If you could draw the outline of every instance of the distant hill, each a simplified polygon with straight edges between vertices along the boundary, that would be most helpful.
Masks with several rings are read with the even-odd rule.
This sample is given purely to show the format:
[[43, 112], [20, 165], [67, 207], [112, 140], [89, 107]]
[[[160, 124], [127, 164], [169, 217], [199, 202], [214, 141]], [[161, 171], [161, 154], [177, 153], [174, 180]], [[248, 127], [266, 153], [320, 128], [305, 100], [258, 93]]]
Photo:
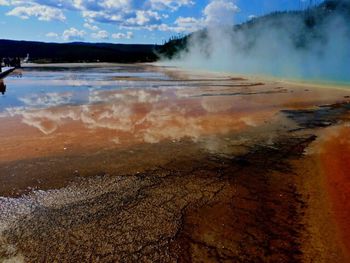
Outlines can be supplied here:
[[158, 58], [153, 51], [158, 47], [154, 45], [129, 45], [119, 44], [97, 43], [84, 43], [80, 42], [68, 43], [50, 43], [27, 41], [0, 40], [0, 57], [26, 57], [29, 53], [31, 61], [44, 63], [55, 62], [94, 62], [98, 61], [103, 62], [117, 62], [122, 63], [145, 62], [150, 62], [154, 61]]
[[[237, 33], [244, 42], [237, 42], [237, 46], [241, 46], [242, 51], [249, 51], [249, 49], [253, 49], [260, 39], [264, 39], [263, 34], [269, 33], [273, 30], [278, 33], [285, 34], [289, 34], [296, 48], [305, 49], [314, 45], [315, 41], [319, 42], [326, 41], [324, 34], [326, 24], [330, 24], [332, 20], [341, 19], [346, 20], [350, 31], [350, 0], [327, 0], [319, 5], [300, 11], [288, 11], [276, 12], [250, 20], [242, 24], [238, 25], [232, 27], [232, 32]], [[201, 39], [205, 41], [208, 36], [207, 28], [179, 38], [174, 38], [170, 40], [162, 46], [158, 47], [157, 51], [159, 55], [165, 58], [172, 58], [177, 56], [180, 52], [185, 51], [191, 43], [191, 39], [195, 38], [196, 40]], [[277, 39], [271, 39], [272, 42]]]

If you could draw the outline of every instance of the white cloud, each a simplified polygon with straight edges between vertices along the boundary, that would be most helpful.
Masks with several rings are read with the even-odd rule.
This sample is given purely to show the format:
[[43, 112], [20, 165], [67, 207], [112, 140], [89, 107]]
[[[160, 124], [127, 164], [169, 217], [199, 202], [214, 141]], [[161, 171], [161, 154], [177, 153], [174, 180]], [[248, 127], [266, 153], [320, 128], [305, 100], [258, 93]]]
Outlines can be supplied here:
[[184, 6], [190, 6], [195, 4], [194, 1], [188, 0], [149, 0], [149, 2], [151, 6], [152, 9], [159, 10], [169, 9], [173, 11], [175, 11], [181, 7]]
[[128, 9], [132, 8], [132, 1], [130, 0], [101, 0], [103, 1], [98, 1], [102, 7], [110, 9]]
[[99, 27], [95, 25], [88, 23], [84, 23], [84, 27], [90, 30], [95, 31], [99, 30]]
[[62, 11], [56, 8], [54, 8], [46, 6], [34, 4], [35, 5], [25, 6], [20, 6], [16, 7], [7, 13], [7, 15], [20, 17], [22, 19], [28, 19], [31, 17], [37, 17], [38, 19], [39, 20], [44, 21], [48, 21], [55, 20], [64, 21], [66, 18]]
[[203, 27], [203, 20], [201, 19], [197, 19], [193, 17], [178, 17], [175, 22], [176, 26], [177, 25], [179, 33], [180, 32], [192, 32], [198, 30]]
[[46, 34], [46, 37], [53, 38], [57, 38], [60, 36], [56, 33], [54, 32], [50, 32]]
[[[226, 25], [232, 25], [235, 12], [236, 13], [240, 11], [237, 5], [235, 5], [233, 1], [219, 0], [213, 0], [207, 5], [203, 11], [203, 15], [201, 18], [189, 17], [178, 17], [172, 25], [167, 24], [163, 23], [156, 23], [148, 24], [143, 27], [144, 28], [151, 31], [157, 30], [167, 32], [174, 32], [178, 33], [193, 32], [199, 30], [205, 26]], [[170, 2], [171, 1], [166, 1], [163, 3]], [[159, 0], [154, 0], [157, 2]], [[158, 2], [163, 2], [160, 0]]]
[[109, 34], [108, 32], [104, 30], [100, 30], [100, 31], [91, 34], [91, 37], [97, 39], [107, 39], [109, 38]]
[[234, 14], [238, 12], [239, 10], [238, 6], [233, 3], [235, 2], [232, 1], [220, 0], [213, 0], [212, 2], [207, 5], [203, 12], [205, 16], [205, 20], [208, 26], [217, 25], [232, 25], [233, 23]]
[[137, 10], [135, 16], [128, 19], [123, 24], [126, 26], [136, 26], [134, 25], [140, 26], [144, 26], [150, 24], [157, 24], [161, 20], [161, 16], [156, 12], [151, 11]]
[[6, 0], [0, 0], [0, 6], [8, 6], [10, 3]]
[[130, 31], [126, 33], [118, 33], [112, 34], [112, 38], [115, 39], [132, 39], [133, 37], [133, 32], [130, 32]]
[[79, 30], [73, 27], [72, 28], [65, 30], [62, 35], [63, 39], [67, 41], [78, 40], [82, 40], [84, 37], [86, 33], [84, 30]]
[[119, 13], [111, 14], [101, 11], [94, 11], [86, 10], [82, 12], [83, 19], [84, 18], [92, 22], [109, 23], [119, 24], [123, 22], [126, 19], [123, 17], [123, 13]]
[[[102, 28], [98, 27], [96, 23], [108, 24], [112, 24], [121, 29], [129, 30], [144, 29], [152, 31], [175, 32], [179, 33], [195, 31], [207, 25], [220, 24], [232, 24], [234, 15], [239, 9], [235, 4], [233, 0], [212, 0], [205, 8], [201, 17], [179, 17], [173, 22], [167, 22], [167, 20], [173, 18], [168, 15], [182, 7], [190, 7], [195, 5], [196, 0], [0, 0], [0, 5], [8, 5], [14, 7], [8, 14], [25, 19], [32, 17], [36, 17], [40, 20], [48, 21], [53, 20], [58, 20], [62, 21], [66, 20], [65, 12], [72, 11], [80, 14], [85, 21], [84, 28], [94, 32], [90, 35], [95, 38], [106, 39], [107, 35]], [[65, 31], [63, 38], [66, 40], [81, 39], [85, 36], [85, 31], [73, 31], [70, 29]], [[114, 34], [116, 38], [126, 38], [122, 35]]]
[[165, 32], [186, 33], [193, 32], [199, 30], [204, 27], [205, 22], [203, 18], [197, 19], [193, 17], [178, 17], [172, 26], [164, 23], [144, 26], [143, 28], [148, 30], [150, 31], [154, 31], [156, 30]]

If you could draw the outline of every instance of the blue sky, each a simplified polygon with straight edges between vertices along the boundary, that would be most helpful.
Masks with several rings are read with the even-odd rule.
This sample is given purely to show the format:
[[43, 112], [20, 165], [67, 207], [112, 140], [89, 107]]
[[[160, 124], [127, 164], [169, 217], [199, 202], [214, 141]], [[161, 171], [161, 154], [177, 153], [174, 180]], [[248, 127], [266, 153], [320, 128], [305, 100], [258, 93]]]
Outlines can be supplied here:
[[179, 34], [185, 34], [199, 29], [213, 22], [229, 24], [244, 22], [254, 16], [258, 16], [277, 10], [291, 10], [300, 8], [300, 0], [201, 0], [75, 0], [0, 0], [0, 20], [1, 34], [0, 38], [5, 39], [30, 40], [52, 42], [67, 42], [78, 41], [124, 43], [143, 43], [160, 44], [171, 36]]

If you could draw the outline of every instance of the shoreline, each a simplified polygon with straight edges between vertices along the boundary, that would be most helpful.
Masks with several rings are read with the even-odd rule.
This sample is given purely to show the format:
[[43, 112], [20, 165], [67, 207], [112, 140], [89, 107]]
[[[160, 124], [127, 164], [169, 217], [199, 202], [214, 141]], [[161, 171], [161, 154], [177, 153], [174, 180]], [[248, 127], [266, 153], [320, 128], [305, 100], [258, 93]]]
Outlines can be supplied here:
[[248, 79], [260, 81], [264, 81], [273, 82], [278, 81], [278, 82], [294, 84], [309, 86], [324, 88], [331, 86], [333, 88], [346, 89], [350, 88], [350, 81], [323, 80], [309, 79], [304, 79], [295, 77], [295, 78], [291, 77], [291, 78], [281, 76], [265, 75], [250, 73], [238, 73], [227, 71], [216, 71], [203, 69], [193, 68], [189, 67], [189, 68], [168, 64], [160, 62], [156, 62], [154, 63], [145, 63], [146, 65], [148, 64], [166, 68], [169, 68], [170, 71], [175, 70], [201, 73], [204, 74], [208, 73], [211, 74], [224, 75], [228, 75], [236, 77], [242, 77]]

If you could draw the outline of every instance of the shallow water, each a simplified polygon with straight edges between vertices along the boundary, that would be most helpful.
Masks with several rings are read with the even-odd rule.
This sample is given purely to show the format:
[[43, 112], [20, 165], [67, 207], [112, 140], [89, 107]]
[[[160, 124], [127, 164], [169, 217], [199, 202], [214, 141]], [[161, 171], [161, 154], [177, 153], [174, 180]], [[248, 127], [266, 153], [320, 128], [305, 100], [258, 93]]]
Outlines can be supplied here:
[[261, 125], [276, 117], [279, 110], [286, 108], [305, 107], [309, 105], [323, 104], [345, 96], [344, 91], [331, 91], [306, 88], [276, 82], [259, 82], [242, 78], [234, 78], [230, 75], [192, 72], [184, 72], [147, 65], [79, 64], [67, 65], [34, 66], [26, 67], [11, 74], [3, 81], [7, 88], [5, 94], [0, 97], [0, 118], [3, 124], [0, 130], [0, 135], [3, 139], [1, 143], [3, 149], [0, 153], [0, 161], [32, 158], [60, 153], [61, 149], [74, 149], [74, 153], [79, 154], [83, 151], [88, 151], [141, 143], [157, 143], [167, 139], [175, 141], [187, 138], [195, 141], [204, 136], [222, 135]]
[[143, 88], [153, 88], [152, 84], [146, 85], [143, 83], [123, 80], [117, 81], [114, 79], [120, 77], [125, 78], [142, 78], [164, 80], [168, 79], [167, 75], [157, 72], [151, 72], [144, 69], [145, 68], [119, 66], [107, 67], [73, 67], [54, 66], [50, 67], [40, 67], [24, 68], [15, 72], [9, 76], [3, 81], [6, 86], [6, 92], [0, 98], [0, 114], [10, 107], [45, 108], [54, 106], [88, 104], [92, 102], [89, 99], [89, 95], [93, 92], [97, 91], [118, 90], [142, 87]]

